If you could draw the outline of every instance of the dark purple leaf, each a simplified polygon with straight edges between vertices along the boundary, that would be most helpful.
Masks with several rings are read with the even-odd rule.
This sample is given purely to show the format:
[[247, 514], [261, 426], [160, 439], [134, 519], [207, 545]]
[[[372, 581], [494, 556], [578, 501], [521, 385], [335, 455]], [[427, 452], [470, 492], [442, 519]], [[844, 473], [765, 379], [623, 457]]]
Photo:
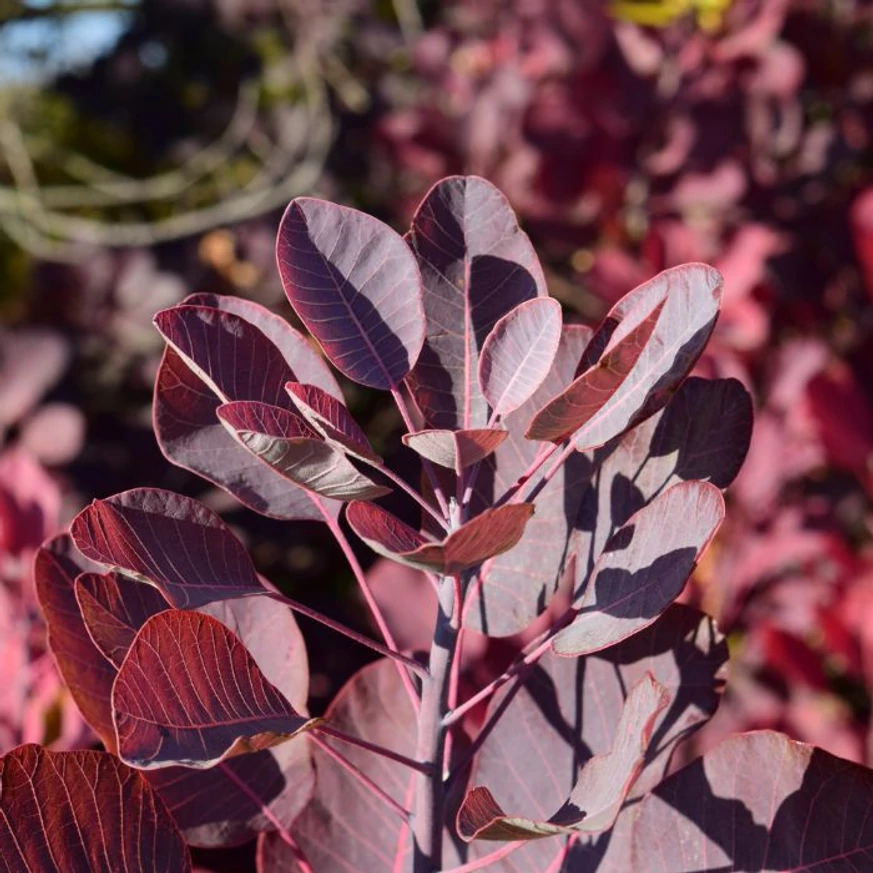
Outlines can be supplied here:
[[34, 575], [37, 593], [48, 628], [48, 643], [65, 683], [84, 718], [102, 740], [107, 749], [114, 752], [116, 744], [109, 701], [116, 670], [103, 656], [91, 638], [80, 614], [75, 592], [75, 577], [84, 572], [97, 572], [103, 568], [78, 554], [69, 536], [61, 535], [47, 542], [37, 553], [34, 565]]
[[172, 492], [155, 489], [134, 489], [103, 500], [96, 500], [76, 516], [71, 524], [71, 535], [79, 550], [89, 559], [133, 576], [158, 588], [171, 604], [178, 608], [194, 608], [212, 601], [265, 593], [244, 547], [217, 515], [197, 501]]
[[304, 196], [291, 201], [280, 223], [277, 242], [277, 262], [286, 294], [298, 315], [334, 365], [350, 379], [373, 388], [394, 389], [415, 364], [424, 341], [425, 325], [421, 294], [421, 278], [415, 260], [401, 237], [379, 220], [356, 210]]
[[632, 635], [653, 622], [680, 593], [693, 570], [724, 518], [724, 502], [719, 488], [706, 482], [690, 481], [677, 484], [655, 498], [630, 518], [611, 538], [597, 561], [578, 606], [581, 611], [572, 624], [555, 637], [552, 647], [560, 655], [575, 657], [608, 647]]
[[[609, 345], [602, 357], [540, 411], [534, 418], [525, 435], [529, 439], [561, 442], [571, 435], [579, 450], [597, 446], [621, 433], [628, 424], [627, 403], [645, 399], [645, 395], [630, 396], [624, 405], [617, 407], [608, 403], [622, 387], [638, 362], [658, 324], [665, 304], [662, 300], [633, 330], [618, 341]], [[614, 432], [610, 432], [608, 421], [612, 416], [619, 422]], [[597, 432], [599, 442], [593, 442], [586, 436], [589, 431]]]
[[474, 430], [425, 430], [404, 435], [401, 441], [422, 457], [432, 461], [438, 465], [452, 469], [457, 473], [490, 455], [509, 435], [507, 431], [495, 429], [476, 429]]
[[298, 713], [283, 695], [264, 675], [239, 638], [218, 620], [204, 614], [172, 610], [151, 617], [139, 631], [119, 671], [111, 694], [120, 758], [138, 768], [147, 769], [177, 765], [206, 768], [239, 754], [258, 751], [289, 740], [315, 723]]
[[382, 460], [373, 450], [365, 434], [343, 403], [324, 390], [316, 386], [290, 382], [285, 386], [296, 407], [308, 422], [326, 439], [339, 445], [349, 454], [369, 463], [381, 465]]
[[453, 430], [486, 427], [489, 407], [480, 389], [478, 377], [479, 356], [486, 339], [497, 321], [525, 301], [547, 296], [546, 283], [537, 257], [527, 235], [519, 229], [516, 218], [504, 195], [484, 179], [472, 176], [447, 178], [434, 185], [419, 207], [407, 238], [419, 263], [424, 291], [424, 309], [427, 320], [427, 337], [417, 364], [407, 380], [428, 428]]
[[0, 758], [0, 870], [4, 873], [171, 873], [191, 873], [189, 852], [170, 814], [143, 777], [110, 754], [95, 751], [51, 752], [33, 744], [20, 747]]
[[82, 573], [75, 581], [75, 593], [83, 621], [95, 645], [117, 670], [120, 666], [139, 629], [149, 617], [170, 608], [168, 603], [156, 588], [115, 573]]
[[[665, 688], [672, 703], [656, 719], [644, 766], [629, 796], [640, 797], [661, 780], [675, 747], [713, 713], [719, 700], [717, 676], [727, 660], [727, 647], [710, 619], [690, 607], [674, 604], [648, 629], [611, 648], [579, 660], [545, 655], [514, 696], [509, 686], [499, 691], [490, 704], [486, 719], [499, 712], [501, 718], [475, 758], [470, 783], [488, 785], [505, 809], [522, 810], [532, 818], [547, 820], [565, 801], [575, 785], [579, 768], [594, 756], [608, 753], [615, 741], [618, 723], [629, 691], [649, 674]], [[564, 838], [534, 841], [493, 866], [494, 873], [545, 873], [564, 845]], [[589, 846], [576, 845], [563, 870], [597, 870], [597, 859], [609, 851], [610, 856], [629, 850], [629, 845], [612, 845], [608, 833]], [[493, 850], [487, 843], [472, 842], [470, 855], [475, 859]], [[636, 868], [619, 860], [616, 870], [629, 871]], [[624, 827], [624, 812], [617, 823]]]
[[238, 402], [219, 406], [218, 417], [238, 442], [265, 464], [294, 483], [325, 497], [339, 500], [374, 499], [390, 493], [390, 489], [376, 483], [353, 465], [343, 450], [328, 442], [313, 430], [302, 418], [282, 408], [254, 402]]
[[440, 543], [429, 542], [425, 537], [382, 508], [370, 503], [351, 502], [347, 508], [346, 517], [355, 533], [379, 554], [406, 565], [447, 575], [461, 573], [496, 555], [509, 550], [519, 541], [534, 510], [532, 504], [513, 504], [485, 511], [451, 533]]
[[619, 301], [610, 311], [586, 350], [582, 365], [588, 368], [635, 330], [663, 301], [664, 307], [655, 329], [632, 370], [594, 420], [580, 432], [579, 447], [602, 445], [613, 437], [662, 408], [696, 361], [709, 339], [718, 316], [722, 291], [722, 277], [715, 269], [703, 264], [686, 264], [665, 271], [639, 286]]
[[[180, 345], [179, 350], [167, 348], [156, 379], [154, 421], [160, 448], [171, 461], [202, 476], [225, 489], [250, 508], [273, 517], [289, 519], [323, 519], [320, 508], [313, 503], [310, 496], [258, 462], [232, 439], [216, 418], [216, 407], [229, 400], [259, 400], [291, 407], [283, 388], [288, 378], [313, 384], [337, 397], [342, 397], [330, 370], [307, 340], [283, 320], [257, 304], [232, 298], [204, 294], [188, 297], [181, 316], [171, 314], [174, 310], [159, 313], [158, 320]], [[327, 504], [331, 512], [338, 513], [339, 504]]]
[[[492, 636], [505, 636], [520, 632], [545, 609], [556, 590], [570, 556], [568, 544], [580, 503], [593, 468], [587, 456], [576, 452], [536, 498], [536, 512], [517, 547], [505, 555], [494, 558], [482, 567], [478, 579], [470, 586], [465, 607], [465, 624]], [[536, 457], [540, 445], [525, 439], [523, 435], [532, 417], [547, 401], [570, 383], [591, 334], [590, 329], [570, 324], [564, 328], [557, 355], [546, 381], [522, 407], [505, 417], [504, 424], [510, 435], [480, 466], [473, 502], [473, 512], [480, 512], [488, 507], [522, 476]], [[543, 476], [541, 471], [530, 480], [530, 487], [535, 486]]]
[[482, 346], [479, 364], [479, 382], [482, 393], [495, 413], [502, 416], [517, 409], [528, 400], [546, 379], [556, 356], [562, 332], [562, 314], [560, 304], [549, 298], [535, 298], [519, 305], [497, 322]]
[[758, 873], [859, 873], [873, 860], [873, 771], [777, 733], [764, 731], [733, 736], [668, 779], [643, 801], [633, 833], [631, 869], [644, 873], [725, 873], [747, 871]]
[[477, 839], [510, 841], [535, 839], [577, 832], [595, 834], [605, 831], [613, 825], [628, 794], [644, 763], [656, 717], [666, 708], [670, 701], [665, 689], [650, 676], [646, 676], [631, 691], [624, 705], [615, 733], [615, 739], [610, 751], [591, 757], [583, 766], [569, 797], [559, 810], [547, 820], [535, 820], [504, 812], [486, 787], [475, 788], [467, 793], [458, 814], [457, 823], [459, 834], [467, 842]]
[[[372, 873], [409, 869], [412, 857], [412, 842], [409, 824], [324, 751], [315, 747], [313, 754], [318, 775], [314, 798], [292, 827], [292, 833], [314, 870], [319, 872]], [[362, 669], [340, 691], [325, 714], [326, 720], [337, 730], [410, 757], [415, 756], [417, 719], [394, 666], [386, 660], [381, 660]], [[408, 809], [411, 804], [415, 774], [407, 766], [324, 736], [324, 743], [338, 752], [384, 790], [399, 804]], [[290, 848], [275, 833], [260, 837], [258, 873], [302, 873]], [[444, 866], [453, 866], [460, 862], [448, 832], [444, 846]]]

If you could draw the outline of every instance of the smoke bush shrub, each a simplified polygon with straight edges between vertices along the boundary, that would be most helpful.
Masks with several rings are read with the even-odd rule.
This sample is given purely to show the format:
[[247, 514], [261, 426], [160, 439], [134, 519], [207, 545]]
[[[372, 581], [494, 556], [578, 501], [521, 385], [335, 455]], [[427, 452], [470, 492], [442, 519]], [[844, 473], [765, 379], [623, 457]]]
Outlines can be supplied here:
[[[288, 599], [259, 576], [242, 545], [220, 517], [188, 496], [139, 488], [92, 503], [36, 557], [36, 579], [55, 658], [84, 716], [108, 751], [61, 753], [24, 745], [0, 759], [0, 870], [190, 870], [183, 844], [220, 848], [258, 837], [260, 873], [556, 871], [858, 870], [873, 847], [871, 772], [770, 731], [735, 736], [682, 768], [681, 744], [717, 707], [728, 647], [710, 618], [674, 602], [724, 517], [722, 491], [738, 472], [751, 438], [751, 401], [738, 381], [688, 377], [715, 325], [722, 291], [719, 273], [700, 263], [669, 269], [622, 297], [596, 330], [562, 322], [561, 307], [549, 297], [535, 253], [500, 192], [479, 177], [453, 177], [436, 184], [421, 204], [405, 239], [367, 214], [309, 198], [292, 201], [279, 227], [278, 264], [288, 299], [330, 363], [350, 380], [391, 393], [408, 429], [403, 443], [422, 461], [420, 489], [387, 468], [349, 412], [331, 369], [305, 338], [279, 317], [245, 301], [199, 293], [156, 315], [155, 324], [167, 343], [155, 390], [154, 426], [164, 454], [271, 518], [325, 522], [347, 557], [384, 639], [370, 640]], [[430, 652], [401, 651], [347, 536], [348, 529], [378, 554], [423, 573], [435, 612]], [[307, 714], [308, 665], [293, 611], [306, 613], [385, 655], [353, 676], [321, 719]], [[473, 693], [460, 694], [459, 664], [471, 640], [524, 633], [527, 643], [505, 672]], [[377, 502], [392, 493], [396, 513]]]

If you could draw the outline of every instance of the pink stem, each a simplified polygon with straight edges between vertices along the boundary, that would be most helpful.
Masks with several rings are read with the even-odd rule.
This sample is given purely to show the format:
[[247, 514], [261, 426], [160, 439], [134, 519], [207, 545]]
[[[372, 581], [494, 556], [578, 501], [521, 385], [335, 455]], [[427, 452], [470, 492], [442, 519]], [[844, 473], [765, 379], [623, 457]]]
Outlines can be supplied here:
[[550, 864], [544, 873], [559, 873], [567, 857], [572, 846], [578, 838], [579, 834], [571, 834], [564, 845]]
[[498, 849], [474, 861], [469, 862], [457, 867], [444, 871], [444, 873], [471, 873], [485, 868], [504, 858], [518, 849], [525, 845], [527, 841], [517, 841], [505, 844]]
[[[388, 647], [393, 652], [399, 655], [399, 649], [390, 630], [360, 565], [349, 542], [335, 518], [331, 515], [318, 497], [312, 495], [313, 502], [321, 509], [325, 522], [342, 550], [354, 574], [362, 594], [374, 620]], [[418, 712], [420, 705], [419, 698], [407, 669], [396, 661], [392, 659], [397, 666], [400, 677], [415, 711]]]
[[416, 491], [398, 475], [384, 465], [378, 465], [373, 468], [383, 475], [396, 485], [408, 495], [429, 515], [438, 523], [443, 530], [447, 530], [447, 523], [445, 518], [438, 512]]
[[281, 839], [287, 844], [294, 854], [301, 873], [314, 873], [313, 869], [306, 858], [302, 850], [296, 841], [269, 808], [265, 805], [263, 800], [243, 780], [238, 777], [226, 763], [220, 763], [219, 767], [227, 778], [235, 784], [237, 788], [249, 797], [260, 809], [265, 818], [274, 826]]
[[432, 775], [434, 771], [432, 764], [420, 762], [386, 748], [342, 732], [328, 725], [321, 724], [312, 729], [338, 740], [364, 749], [378, 755], [397, 762], [426, 775]]
[[301, 603], [276, 592], [269, 591], [266, 596], [284, 604], [292, 610], [313, 620], [318, 622], [334, 631], [351, 639], [366, 647], [400, 663], [424, 677], [428, 675], [427, 669], [420, 663], [371, 639]]
[[410, 812], [402, 806], [383, 789], [349, 760], [323, 740], [310, 732], [310, 738], [321, 751], [330, 757], [393, 810], [406, 822]]
[[493, 505], [497, 507], [509, 502], [518, 502], [518, 496], [522, 489], [526, 484], [542, 467], [555, 453], [561, 447], [557, 444], [553, 444], [544, 450], [540, 450], [534, 460], [527, 469], [518, 479]]

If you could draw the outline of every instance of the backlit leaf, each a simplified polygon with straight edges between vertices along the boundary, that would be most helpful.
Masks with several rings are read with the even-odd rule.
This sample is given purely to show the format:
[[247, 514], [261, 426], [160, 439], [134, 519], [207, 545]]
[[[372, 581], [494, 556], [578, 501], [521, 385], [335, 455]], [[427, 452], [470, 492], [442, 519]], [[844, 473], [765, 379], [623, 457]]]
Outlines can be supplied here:
[[425, 430], [403, 435], [402, 442], [422, 457], [428, 459], [441, 466], [460, 472], [473, 464], [482, 460], [493, 452], [509, 435], [507, 431], [495, 429], [477, 429], [473, 430]]

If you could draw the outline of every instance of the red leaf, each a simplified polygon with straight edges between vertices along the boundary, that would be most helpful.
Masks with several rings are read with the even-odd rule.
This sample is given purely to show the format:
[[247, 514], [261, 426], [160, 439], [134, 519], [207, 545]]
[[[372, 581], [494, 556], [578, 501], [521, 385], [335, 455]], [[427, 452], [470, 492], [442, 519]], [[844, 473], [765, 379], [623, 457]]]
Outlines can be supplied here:
[[[561, 442], [571, 435], [579, 450], [596, 447], [619, 434], [621, 429], [594, 444], [586, 436], [586, 425], [593, 429], [602, 428], [612, 408], [607, 405], [633, 370], [655, 330], [664, 307], [663, 300], [629, 333], [616, 342], [610, 344], [601, 358], [580, 376], [564, 391], [545, 406], [533, 419], [525, 435], [529, 439]], [[619, 419], [626, 426], [627, 418], [619, 408]], [[599, 433], [610, 433], [601, 429]]]
[[460, 836], [467, 842], [477, 839], [494, 840], [529, 840], [576, 832], [595, 834], [607, 830], [614, 824], [622, 805], [641, 769], [649, 746], [655, 719], [667, 706], [670, 701], [665, 689], [648, 674], [630, 691], [615, 731], [615, 739], [609, 751], [589, 759], [582, 768], [577, 781], [564, 805], [546, 821], [505, 814], [487, 788], [475, 788], [466, 795], [457, 816], [457, 825]]
[[382, 460], [373, 450], [365, 434], [344, 404], [327, 392], [316, 386], [290, 382], [285, 386], [299, 411], [314, 428], [326, 439], [342, 447], [348, 454], [370, 463], [381, 464]]
[[416, 362], [424, 340], [425, 326], [421, 298], [421, 278], [415, 261], [401, 237], [379, 220], [356, 210], [304, 196], [291, 201], [281, 221], [277, 241], [278, 266], [287, 297], [308, 330], [321, 345], [330, 361], [350, 379], [373, 388], [395, 389]]
[[337, 448], [317, 434], [298, 416], [279, 407], [253, 402], [223, 404], [218, 410], [218, 417], [237, 441], [261, 461], [284, 477], [317, 494], [337, 500], [373, 499], [390, 493], [390, 489], [376, 483], [357, 469], [350, 461], [343, 450]]
[[136, 577], [158, 588], [171, 604], [178, 608], [193, 608], [211, 601], [265, 593], [245, 549], [219, 517], [197, 501], [171, 492], [154, 489], [134, 489], [103, 500], [96, 500], [76, 516], [71, 524], [71, 535], [78, 548], [88, 558]]
[[473, 430], [424, 430], [404, 435], [402, 441], [419, 455], [458, 473], [488, 456], [509, 436], [508, 431], [493, 429], [477, 429]]
[[282, 389], [288, 378], [313, 384], [340, 398], [340, 390], [328, 367], [305, 338], [282, 319], [256, 304], [230, 297], [200, 294], [188, 298], [180, 316], [169, 309], [157, 316], [159, 324], [179, 346], [167, 348], [156, 379], [154, 412], [155, 428], [160, 447], [169, 460], [200, 475], [228, 491], [247, 506], [266, 515], [279, 518], [323, 519], [321, 510], [313, 504], [310, 495], [256, 462], [228, 434], [214, 415], [219, 404], [231, 400], [256, 400], [289, 405]]
[[63, 678], [84, 718], [100, 737], [109, 751], [115, 751], [115, 734], [109, 703], [115, 669], [103, 656], [92, 640], [80, 614], [74, 588], [75, 579], [81, 572], [96, 572], [102, 568], [77, 553], [69, 536], [63, 535], [50, 540], [38, 551], [33, 568], [38, 596], [48, 628], [48, 643]]
[[724, 518], [724, 501], [719, 489], [705, 482], [691, 481], [677, 484], [655, 498], [635, 514], [610, 539], [594, 567], [579, 605], [580, 615], [553, 639], [552, 648], [559, 655], [575, 657], [606, 648], [632, 635], [652, 623], [681, 592], [687, 580]]
[[562, 328], [561, 304], [549, 298], [535, 298], [519, 305], [496, 323], [483, 344], [479, 362], [479, 381], [482, 393], [495, 413], [502, 416], [517, 409], [529, 399], [546, 379], [558, 350]]
[[546, 283], [537, 257], [527, 235], [519, 229], [516, 217], [503, 194], [486, 180], [473, 176], [444, 178], [429, 191], [416, 212], [408, 238], [421, 270], [428, 334], [418, 362], [408, 381], [429, 429], [476, 429], [487, 425], [488, 410], [478, 382], [479, 355], [487, 337], [498, 320], [524, 301], [547, 296]]
[[407, 565], [448, 575], [461, 573], [496, 555], [509, 550], [519, 541], [534, 510], [532, 504], [515, 504], [487, 510], [448, 535], [441, 543], [429, 543], [423, 536], [388, 512], [373, 504], [353, 502], [347, 507], [346, 516], [353, 530], [379, 554]]
[[0, 869], [6, 873], [160, 873], [191, 873], [190, 855], [171, 816], [141, 774], [129, 768], [112, 755], [97, 751], [51, 752], [34, 745], [24, 745], [0, 758]]
[[129, 650], [113, 686], [112, 701], [120, 758], [141, 769], [178, 765], [201, 768], [210, 767], [234, 755], [261, 750], [293, 738], [298, 733], [311, 727], [315, 722], [300, 715], [275, 686], [269, 682], [237, 636], [216, 619], [203, 614], [172, 610], [153, 616], [143, 625]]

